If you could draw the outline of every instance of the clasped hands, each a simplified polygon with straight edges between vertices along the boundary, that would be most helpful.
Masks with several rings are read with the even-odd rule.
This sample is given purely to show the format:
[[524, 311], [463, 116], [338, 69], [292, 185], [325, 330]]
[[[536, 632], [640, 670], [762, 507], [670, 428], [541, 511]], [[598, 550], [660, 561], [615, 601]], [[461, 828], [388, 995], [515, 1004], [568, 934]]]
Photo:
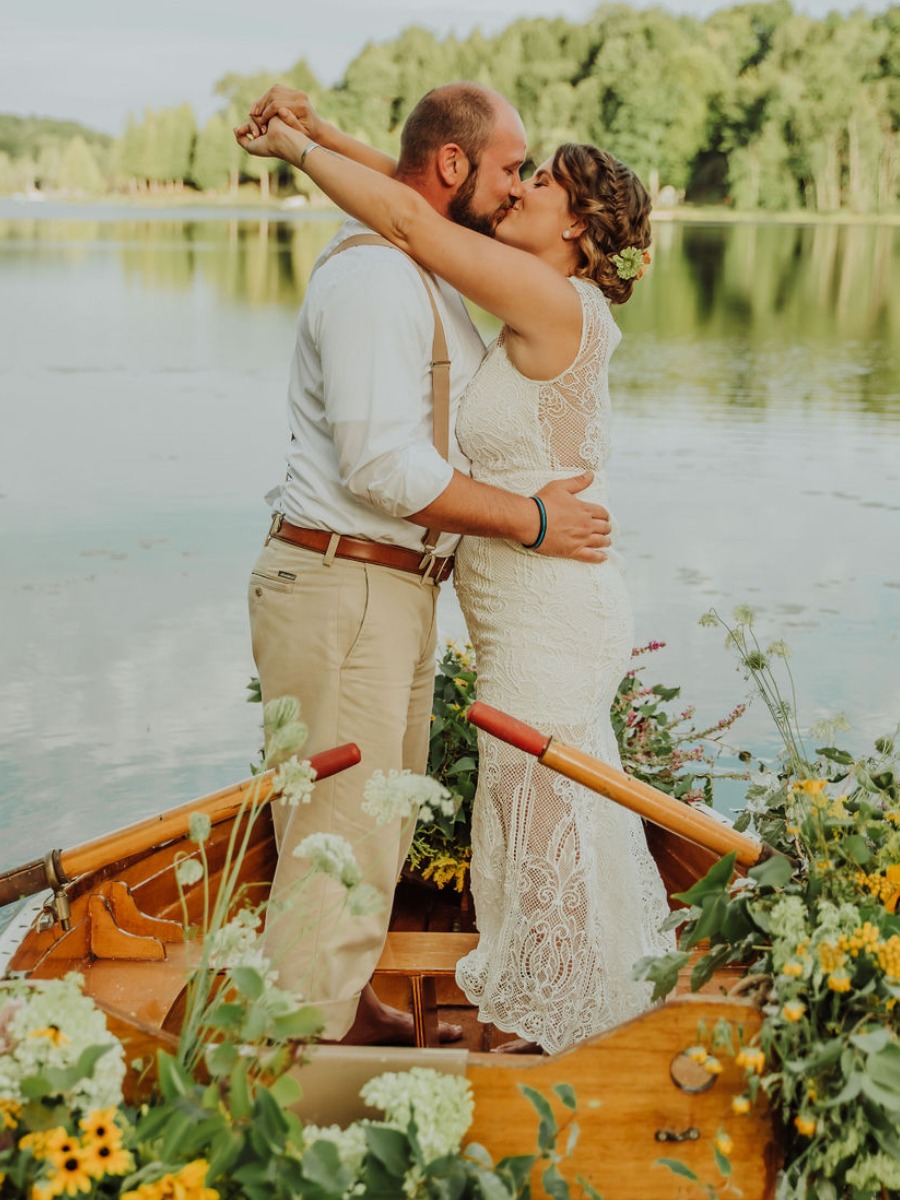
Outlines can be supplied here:
[[316, 112], [306, 93], [279, 84], [268, 89], [251, 107], [247, 122], [234, 128], [235, 139], [244, 150], [255, 156], [289, 158], [291, 151], [297, 149], [297, 141], [289, 131], [299, 132], [309, 139], [317, 142], [321, 139], [326, 124]]

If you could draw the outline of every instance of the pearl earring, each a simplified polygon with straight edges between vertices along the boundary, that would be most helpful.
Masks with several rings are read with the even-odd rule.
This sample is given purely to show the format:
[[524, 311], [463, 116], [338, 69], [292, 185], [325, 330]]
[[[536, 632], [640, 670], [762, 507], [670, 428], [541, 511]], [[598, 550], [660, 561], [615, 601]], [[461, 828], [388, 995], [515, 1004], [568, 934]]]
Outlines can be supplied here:
[[571, 235], [570, 231], [566, 230], [568, 231], [563, 231], [563, 235], [562, 235], [564, 239], [568, 239], [572, 236]]

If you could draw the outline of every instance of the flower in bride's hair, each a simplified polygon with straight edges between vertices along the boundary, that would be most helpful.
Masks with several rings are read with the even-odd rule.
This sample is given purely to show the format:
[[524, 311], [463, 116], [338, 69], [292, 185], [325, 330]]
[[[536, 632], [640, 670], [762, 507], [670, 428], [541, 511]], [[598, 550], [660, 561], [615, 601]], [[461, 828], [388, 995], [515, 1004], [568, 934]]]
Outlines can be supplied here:
[[309, 803], [314, 787], [316, 772], [308, 760], [299, 761], [296, 754], [279, 766], [273, 779], [273, 790], [278, 793], [282, 804], [295, 807], [302, 803]]
[[610, 258], [615, 267], [617, 275], [624, 280], [640, 278], [643, 272], [644, 258], [644, 252], [640, 247], [632, 246], [623, 249], [620, 253], [611, 255]]
[[450, 797], [450, 792], [435, 780], [427, 776], [413, 774], [408, 770], [398, 771], [390, 770], [386, 776], [381, 770], [376, 770], [366, 784], [364, 790], [363, 811], [375, 818], [377, 824], [382, 825], [398, 818], [403, 819], [416, 815], [421, 805], [433, 810], [445, 811], [445, 806]]
[[308, 859], [313, 872], [326, 875], [336, 880], [349, 890], [356, 888], [362, 879], [362, 874], [349, 842], [339, 835], [321, 832], [309, 835], [294, 848], [293, 855], [298, 858]]

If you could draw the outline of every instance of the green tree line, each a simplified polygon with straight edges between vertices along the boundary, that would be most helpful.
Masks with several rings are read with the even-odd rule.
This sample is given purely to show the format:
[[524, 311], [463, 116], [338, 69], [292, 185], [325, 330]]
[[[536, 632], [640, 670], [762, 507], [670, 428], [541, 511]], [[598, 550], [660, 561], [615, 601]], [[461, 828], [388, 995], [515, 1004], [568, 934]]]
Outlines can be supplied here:
[[719, 10], [704, 20], [672, 14], [661, 8], [635, 10], [624, 4], [601, 6], [584, 23], [542, 18], [516, 20], [495, 36], [439, 37], [412, 26], [390, 42], [366, 44], [334, 88], [325, 88], [302, 59], [286, 72], [226, 75], [215, 87], [223, 107], [198, 129], [189, 105], [130, 117], [122, 137], [108, 140], [59, 123], [22, 137], [9, 127], [20, 118], [0, 118], [0, 191], [33, 187], [88, 193], [111, 190], [136, 193], [185, 189], [234, 194], [242, 183], [253, 182], [264, 196], [313, 190], [308, 180], [284, 165], [248, 159], [234, 143], [231, 128], [245, 118], [250, 102], [272, 83], [281, 81], [308, 91], [321, 110], [345, 129], [388, 151], [396, 151], [402, 122], [418, 98], [438, 82], [467, 77], [498, 89], [517, 106], [529, 132], [531, 157], [538, 162], [563, 140], [582, 140], [604, 145], [638, 171], [656, 197], [699, 203], [724, 203], [739, 209], [886, 212], [900, 208], [900, 4], [874, 15], [861, 11], [814, 18], [794, 11], [789, 0], [771, 0]]

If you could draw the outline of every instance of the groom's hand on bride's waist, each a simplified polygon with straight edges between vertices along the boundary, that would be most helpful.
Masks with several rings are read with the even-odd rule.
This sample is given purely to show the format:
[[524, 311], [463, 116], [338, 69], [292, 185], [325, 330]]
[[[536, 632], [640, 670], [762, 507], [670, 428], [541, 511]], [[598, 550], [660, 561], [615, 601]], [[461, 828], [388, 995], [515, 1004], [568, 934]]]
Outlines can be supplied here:
[[595, 476], [589, 471], [578, 476], [549, 483], [537, 493], [546, 513], [546, 533], [537, 553], [552, 556], [573, 558], [588, 562], [602, 562], [611, 543], [609, 513], [603, 505], [584, 501], [579, 498], [579, 493], [589, 486]]

